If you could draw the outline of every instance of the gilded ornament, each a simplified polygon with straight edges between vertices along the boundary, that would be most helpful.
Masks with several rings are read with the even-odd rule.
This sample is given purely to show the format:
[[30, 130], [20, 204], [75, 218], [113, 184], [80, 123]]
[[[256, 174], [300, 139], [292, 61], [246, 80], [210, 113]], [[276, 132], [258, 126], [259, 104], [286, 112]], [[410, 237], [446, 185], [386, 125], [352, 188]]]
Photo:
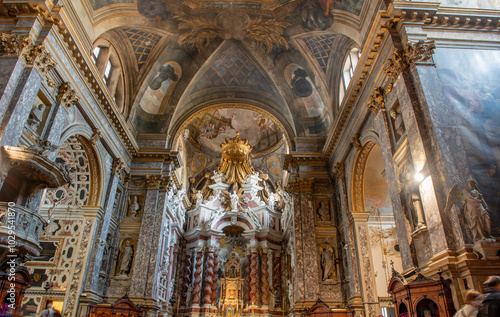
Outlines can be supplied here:
[[243, 186], [244, 183], [248, 174], [254, 174], [255, 172], [250, 162], [250, 153], [253, 147], [244, 139], [240, 139], [238, 131], [233, 139], [226, 138], [223, 144], [221, 144], [222, 154], [221, 162], [217, 171], [219, 173], [224, 173], [228, 184], [232, 184], [236, 182]]
[[0, 36], [0, 47], [1, 55], [12, 55], [16, 56], [20, 55], [22, 51], [26, 46], [30, 45], [31, 42], [29, 37], [20, 37], [16, 34], [2, 33]]
[[275, 18], [265, 18], [259, 17], [252, 20], [246, 13], [235, 10], [231, 12], [223, 12], [214, 18], [210, 18], [201, 16], [197, 17], [189, 16], [175, 16], [175, 19], [179, 21], [178, 29], [185, 32], [178, 38], [178, 44], [195, 47], [199, 51], [210, 42], [216, 38], [244, 40], [242, 39], [249, 38], [255, 40], [261, 47], [265, 46], [268, 53], [276, 46], [280, 46], [288, 48], [288, 44], [283, 35], [285, 28], [292, 24]]
[[79, 97], [76, 94], [75, 90], [71, 88], [71, 86], [69, 82], [65, 82], [59, 86], [58, 94], [56, 98], [57, 102], [60, 102], [67, 109], [68, 109], [79, 101]]
[[343, 179], [345, 175], [344, 163], [342, 162], [337, 162], [335, 165], [333, 172], [337, 179]]
[[379, 110], [385, 109], [385, 104], [384, 99], [383, 92], [382, 88], [374, 88], [374, 93], [371, 95], [367, 104], [369, 110], [376, 114], [377, 114]]

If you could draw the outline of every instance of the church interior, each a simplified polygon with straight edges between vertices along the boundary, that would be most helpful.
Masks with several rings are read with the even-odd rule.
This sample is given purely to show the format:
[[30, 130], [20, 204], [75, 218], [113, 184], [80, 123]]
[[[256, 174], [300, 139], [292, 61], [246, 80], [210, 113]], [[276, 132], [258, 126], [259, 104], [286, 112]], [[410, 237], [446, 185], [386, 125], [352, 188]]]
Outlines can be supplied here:
[[0, 0], [0, 229], [0, 316], [39, 316], [49, 303], [64, 316], [225, 316], [450, 317], [463, 306], [467, 290], [483, 291], [483, 282], [491, 275], [500, 275], [500, 133], [494, 122], [500, 121], [500, 0]]

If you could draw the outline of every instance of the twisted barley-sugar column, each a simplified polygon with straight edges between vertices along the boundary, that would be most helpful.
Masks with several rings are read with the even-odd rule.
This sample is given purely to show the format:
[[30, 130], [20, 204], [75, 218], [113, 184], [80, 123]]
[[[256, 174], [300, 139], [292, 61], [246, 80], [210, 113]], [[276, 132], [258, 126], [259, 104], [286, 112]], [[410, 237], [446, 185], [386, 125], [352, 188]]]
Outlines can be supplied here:
[[251, 255], [249, 251], [247, 251], [247, 264], [246, 269], [245, 288], [246, 293], [245, 296], [245, 300], [247, 307], [250, 303], [250, 278], [251, 280], [250, 273], [251, 259]]
[[202, 252], [200, 249], [197, 253], [196, 260], [194, 278], [194, 282], [192, 298], [192, 304], [199, 304], [200, 302], [201, 283], [202, 279], [201, 274], [202, 276]]
[[205, 278], [204, 291], [203, 303], [206, 304], [211, 304], [212, 302], [212, 289], [213, 285], [214, 265], [214, 254], [213, 250], [210, 250], [207, 254], [207, 261]]
[[183, 282], [182, 295], [182, 299], [181, 303], [184, 305], [187, 305], [186, 300], [188, 290], [190, 281], [191, 271], [191, 256], [189, 252], [190, 251], [188, 251], [185, 258], [185, 263], [183, 275]]
[[218, 268], [219, 262], [218, 254], [216, 251], [214, 254], [214, 265], [212, 283], [212, 292], [211, 301], [214, 306], [216, 304], [217, 294], [217, 288], [218, 274], [219, 266]]
[[252, 250], [251, 256], [250, 275], [250, 301], [251, 305], [256, 305], [257, 303], [257, 284], [258, 280], [257, 275], [257, 266], [258, 256], [256, 250]]

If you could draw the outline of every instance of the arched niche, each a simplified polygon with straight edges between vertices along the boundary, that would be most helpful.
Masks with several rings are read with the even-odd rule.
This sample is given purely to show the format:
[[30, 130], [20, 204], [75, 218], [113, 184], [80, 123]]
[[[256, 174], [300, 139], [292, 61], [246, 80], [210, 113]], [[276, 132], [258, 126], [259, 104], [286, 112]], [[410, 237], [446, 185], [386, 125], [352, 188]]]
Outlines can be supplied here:
[[353, 212], [366, 217], [366, 226], [370, 247], [369, 255], [373, 273], [373, 279], [374, 283], [373, 288], [379, 297], [387, 297], [388, 282], [391, 276], [390, 263], [393, 263], [395, 270], [402, 270], [402, 264], [390, 194], [388, 182], [385, 175], [385, 164], [380, 146], [373, 139], [369, 139], [362, 146], [357, 156], [354, 167], [353, 184], [352, 193], [354, 210]]
[[182, 68], [176, 61], [170, 61], [163, 64], [149, 83], [147, 83], [148, 86], [144, 92], [143, 96], [141, 97], [140, 106], [146, 112], [150, 114], [163, 114], [167, 106], [169, 100], [174, 90], [177, 83], [182, 75]]
[[61, 146], [55, 162], [67, 164], [73, 173], [73, 181], [70, 183], [56, 189], [51, 189], [47, 190], [44, 200], [44, 205], [48, 206], [61, 205], [94, 206], [98, 205], [100, 195], [100, 178], [99, 163], [93, 147], [86, 138], [80, 135], [75, 135], [68, 138]]

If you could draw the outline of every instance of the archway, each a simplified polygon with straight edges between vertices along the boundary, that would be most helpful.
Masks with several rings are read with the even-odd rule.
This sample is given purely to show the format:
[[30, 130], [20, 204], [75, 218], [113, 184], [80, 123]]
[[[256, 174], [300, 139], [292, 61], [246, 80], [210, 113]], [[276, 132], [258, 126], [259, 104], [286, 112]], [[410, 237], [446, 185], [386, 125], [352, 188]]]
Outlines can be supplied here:
[[[360, 219], [366, 219], [366, 225], [362, 222], [356, 224], [361, 237], [367, 240], [361, 242], [361, 249], [360, 256], [364, 266], [364, 283], [371, 284], [371, 292], [366, 296], [388, 297], [387, 289], [391, 275], [391, 266], [397, 270], [402, 270], [402, 263], [399, 248], [393, 211], [388, 183], [385, 174], [385, 164], [380, 146], [373, 140], [369, 140], [363, 145], [358, 154], [354, 168], [353, 187], [353, 206]], [[381, 308], [388, 306], [381, 303]], [[382, 309], [383, 314], [389, 310]]]

